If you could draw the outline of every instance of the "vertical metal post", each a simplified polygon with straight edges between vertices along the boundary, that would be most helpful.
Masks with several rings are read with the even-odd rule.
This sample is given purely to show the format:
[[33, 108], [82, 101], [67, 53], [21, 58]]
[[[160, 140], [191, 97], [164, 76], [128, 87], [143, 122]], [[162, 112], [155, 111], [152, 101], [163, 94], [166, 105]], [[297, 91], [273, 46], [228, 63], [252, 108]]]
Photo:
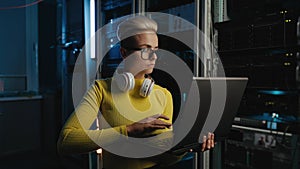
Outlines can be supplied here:
[[[201, 10], [201, 17], [202, 15], [201, 22], [201, 29], [203, 33], [200, 37], [198, 36], [196, 37], [201, 38], [199, 46], [200, 50], [200, 55], [202, 59], [203, 65], [202, 74], [200, 74], [204, 77], [210, 77], [212, 74], [213, 67], [212, 69], [212, 65], [211, 46], [210, 40], [211, 32], [211, 25], [212, 27], [211, 19], [212, 21], [211, 14], [211, 1], [209, 0], [201, 0], [201, 5], [199, 6], [198, 4], [198, 10]], [[209, 160], [210, 162], [210, 151], [206, 151], [202, 153], [202, 169], [209, 169], [210, 167]], [[198, 12], [197, 15], [199, 14]]]
[[[96, 65], [97, 67], [96, 67], [97, 73], [96, 78], [101, 78], [101, 74], [100, 71], [102, 68], [102, 63], [98, 63], [103, 59], [101, 58], [105, 56], [102, 56], [101, 53], [103, 49], [104, 44], [99, 42], [102, 42], [103, 38], [100, 33], [97, 33], [95, 38], [96, 40], [96, 58]], [[96, 25], [97, 30], [99, 29], [105, 24], [104, 21], [105, 14], [102, 12], [101, 3], [102, 2], [101, 0], [97, 0], [96, 13], [96, 19], [97, 27]]]
[[[200, 42], [203, 40], [199, 38], [203, 37], [202, 36], [202, 34], [200, 34], [200, 16], [203, 16], [201, 15], [200, 14], [200, 0], [195, 0], [195, 20], [194, 22], [196, 26], [195, 35], [196, 38], [194, 40], [195, 45], [196, 57], [194, 59], [194, 76], [196, 77], [200, 77], [199, 72], [201, 64], [200, 65], [202, 58], [200, 61], [200, 57], [202, 57], [200, 49]], [[202, 22], [202, 19], [201, 20]]]
[[[66, 61], [67, 55], [66, 51], [62, 49], [58, 49], [58, 65], [57, 72], [59, 79], [59, 88], [61, 93], [62, 105], [62, 117], [61, 115], [62, 121], [60, 122], [64, 123], [64, 122], [68, 116], [67, 108], [68, 104], [68, 97], [66, 68], [67, 64]], [[61, 36], [59, 44], [65, 44], [67, 40], [66, 29], [67, 31], [67, 7], [66, 0], [57, 0], [57, 15], [58, 23], [61, 25], [58, 25], [58, 36]]]
[[146, 7], [145, 2], [145, 0], [133, 0], [132, 5], [132, 12], [133, 14], [138, 13], [144, 15], [145, 11], [145, 5]]
[[209, 164], [210, 156], [210, 151], [206, 151], [204, 152], [203, 153], [203, 161], [202, 165], [203, 163], [202, 168], [205, 169], [209, 169], [210, 167], [210, 162]]
[[194, 169], [198, 169], [198, 163], [199, 157], [197, 156], [199, 156], [198, 152], [194, 152], [193, 166]]
[[207, 15], [207, 0], [201, 0], [201, 5], [199, 9], [201, 10], [201, 29], [202, 33], [200, 37], [201, 38], [200, 41], [201, 44], [200, 45], [201, 48], [199, 49], [201, 50], [200, 55], [202, 59], [203, 66], [202, 69], [202, 74], [200, 74], [204, 77], [208, 77], [208, 56], [205, 56], [207, 52], [207, 48], [206, 44], [207, 38], [207, 26], [208, 22]]
[[[67, 64], [66, 62], [67, 54], [66, 50], [62, 50], [61, 63], [62, 63], [61, 68], [62, 72], [62, 99], [63, 103], [62, 106], [63, 112], [62, 110], [63, 116], [63, 120], [65, 120], [68, 115], [67, 108], [68, 99], [67, 95], [68, 93], [66, 89], [67, 89], [67, 80], [66, 70]], [[67, 32], [66, 34], [67, 28], [67, 7], [66, 0], [61, 0], [61, 19], [62, 17], [61, 24], [62, 22], [61, 29], [61, 44], [65, 44], [67, 41]]]

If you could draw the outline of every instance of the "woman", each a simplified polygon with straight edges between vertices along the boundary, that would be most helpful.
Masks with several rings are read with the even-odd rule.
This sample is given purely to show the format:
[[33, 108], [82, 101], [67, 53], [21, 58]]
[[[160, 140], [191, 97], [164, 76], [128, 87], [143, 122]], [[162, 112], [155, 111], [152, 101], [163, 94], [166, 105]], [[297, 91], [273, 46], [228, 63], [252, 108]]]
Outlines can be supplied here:
[[[76, 107], [75, 111], [69, 118], [62, 130], [58, 142], [58, 150], [62, 153], [82, 153], [94, 151], [100, 148], [99, 144], [104, 147], [103, 158], [103, 164], [105, 169], [137, 169], [164, 166], [177, 162], [183, 156], [177, 156], [165, 153], [152, 158], [130, 158], [117, 155], [105, 150], [105, 145], [117, 144], [121, 134], [126, 137], [145, 137], [159, 134], [163, 132], [172, 130], [173, 103], [171, 93], [166, 89], [154, 84], [153, 80], [149, 76], [152, 72], [157, 59], [156, 50], [158, 50], [157, 24], [154, 20], [141, 16], [130, 18], [118, 25], [118, 36], [121, 41], [121, 45], [120, 52], [124, 60], [124, 66], [123, 70], [118, 70], [112, 78], [96, 80], [84, 97], [81, 103]], [[97, 117], [99, 111], [110, 126], [99, 130], [90, 130], [90, 127]], [[209, 149], [214, 146], [213, 134], [209, 134], [207, 138], [204, 138], [204, 143], [201, 150]]]

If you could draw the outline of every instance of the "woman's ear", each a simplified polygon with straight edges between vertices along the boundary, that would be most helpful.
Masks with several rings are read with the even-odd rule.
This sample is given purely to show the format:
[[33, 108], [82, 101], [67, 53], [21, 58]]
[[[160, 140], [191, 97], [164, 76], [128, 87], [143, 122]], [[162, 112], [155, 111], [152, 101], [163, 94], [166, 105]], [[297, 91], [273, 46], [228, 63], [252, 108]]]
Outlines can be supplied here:
[[125, 59], [127, 57], [126, 53], [126, 49], [122, 47], [120, 47], [120, 53], [122, 58]]

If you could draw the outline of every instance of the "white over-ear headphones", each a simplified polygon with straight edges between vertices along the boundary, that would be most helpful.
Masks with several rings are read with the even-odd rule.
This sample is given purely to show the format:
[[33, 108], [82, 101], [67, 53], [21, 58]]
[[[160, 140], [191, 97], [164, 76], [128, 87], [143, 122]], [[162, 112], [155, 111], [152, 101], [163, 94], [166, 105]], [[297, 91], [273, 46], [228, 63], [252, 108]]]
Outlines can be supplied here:
[[[124, 72], [120, 74], [119, 73], [115, 73], [114, 78], [115, 82], [116, 82], [119, 89], [125, 92], [133, 89], [135, 85], [135, 80], [133, 74], [128, 72]], [[146, 78], [145, 78], [140, 89], [139, 94], [143, 97], [145, 97], [149, 96], [153, 88], [154, 84], [154, 80], [149, 76]]]

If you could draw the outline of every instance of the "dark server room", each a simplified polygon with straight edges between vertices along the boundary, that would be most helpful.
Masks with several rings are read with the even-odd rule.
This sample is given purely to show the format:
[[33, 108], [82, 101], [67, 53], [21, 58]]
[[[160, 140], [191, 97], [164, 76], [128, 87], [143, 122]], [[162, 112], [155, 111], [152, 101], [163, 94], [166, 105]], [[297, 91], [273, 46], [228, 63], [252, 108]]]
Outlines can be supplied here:
[[0, 60], [0, 169], [300, 169], [300, 0], [98, 0], [0, 0]]

